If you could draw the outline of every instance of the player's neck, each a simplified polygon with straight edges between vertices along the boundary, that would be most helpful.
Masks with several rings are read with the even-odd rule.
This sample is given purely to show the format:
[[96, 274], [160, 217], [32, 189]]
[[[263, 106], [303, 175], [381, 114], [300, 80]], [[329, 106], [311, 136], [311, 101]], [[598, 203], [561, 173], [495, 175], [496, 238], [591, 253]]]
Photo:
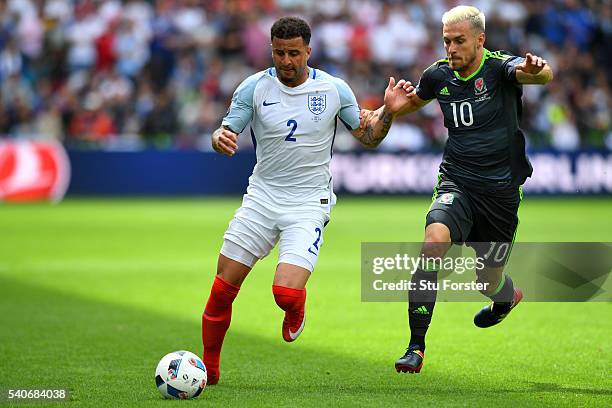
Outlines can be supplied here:
[[461, 77], [466, 78], [467, 78], [479, 69], [481, 65], [482, 61], [484, 57], [484, 48], [480, 48], [477, 52], [476, 58], [474, 60], [470, 65], [463, 70], [461, 71], [457, 71], [457, 72]]

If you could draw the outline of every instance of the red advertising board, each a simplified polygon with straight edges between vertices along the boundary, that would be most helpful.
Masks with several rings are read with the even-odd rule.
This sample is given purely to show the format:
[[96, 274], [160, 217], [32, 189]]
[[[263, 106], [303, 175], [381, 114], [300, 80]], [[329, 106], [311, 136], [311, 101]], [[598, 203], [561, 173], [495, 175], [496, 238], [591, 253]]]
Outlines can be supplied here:
[[0, 201], [11, 202], [38, 201], [60, 201], [66, 192], [70, 178], [70, 165], [65, 151], [61, 144], [53, 142], [23, 141], [0, 141]]

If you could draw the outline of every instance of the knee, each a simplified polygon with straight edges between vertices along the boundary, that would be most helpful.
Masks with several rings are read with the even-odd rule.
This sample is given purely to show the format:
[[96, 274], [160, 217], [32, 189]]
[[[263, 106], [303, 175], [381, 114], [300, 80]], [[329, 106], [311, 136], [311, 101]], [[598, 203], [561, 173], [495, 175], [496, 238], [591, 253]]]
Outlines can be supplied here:
[[217, 276], [218, 276], [226, 282], [239, 287], [241, 286], [245, 278], [244, 276], [241, 276], [234, 273], [231, 269], [232, 268], [218, 268], [217, 272]]
[[431, 224], [426, 228], [424, 241], [422, 249], [422, 254], [427, 257], [443, 257], [446, 253], [451, 244], [450, 231], [446, 225], [438, 223]]
[[425, 231], [425, 243], [451, 243], [450, 231], [448, 227], [444, 224], [440, 223], [435, 223], [428, 225]]
[[226, 282], [236, 286], [240, 287], [251, 269], [249, 267], [238, 262], [221, 255], [219, 258], [217, 266], [217, 275]]

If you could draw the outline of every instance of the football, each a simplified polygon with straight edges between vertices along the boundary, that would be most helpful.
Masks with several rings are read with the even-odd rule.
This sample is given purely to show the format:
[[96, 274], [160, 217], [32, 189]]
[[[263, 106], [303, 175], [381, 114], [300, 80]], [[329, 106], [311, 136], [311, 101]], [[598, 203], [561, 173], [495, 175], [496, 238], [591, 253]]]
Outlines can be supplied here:
[[189, 399], [197, 397], [205, 388], [207, 381], [207, 373], [206, 368], [201, 359], [196, 355], [188, 351], [175, 351], [164, 356], [157, 365], [155, 376], [156, 387], [165, 398], [174, 399]]

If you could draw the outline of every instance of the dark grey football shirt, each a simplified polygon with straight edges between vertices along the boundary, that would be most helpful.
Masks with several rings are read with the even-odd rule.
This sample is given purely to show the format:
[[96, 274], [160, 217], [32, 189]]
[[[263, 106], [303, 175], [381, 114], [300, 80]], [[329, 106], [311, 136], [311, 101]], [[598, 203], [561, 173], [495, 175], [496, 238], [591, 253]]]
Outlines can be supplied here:
[[506, 54], [502, 51], [491, 52], [485, 49], [480, 67], [470, 77], [464, 78], [450, 68], [447, 60], [437, 61], [425, 70], [416, 89], [417, 95], [424, 100], [437, 99], [443, 113], [445, 126], [448, 130], [449, 137], [446, 144], [440, 171], [468, 187], [485, 188], [496, 186], [520, 185], [531, 175], [532, 169], [525, 152], [525, 138], [519, 126], [522, 110], [521, 98], [522, 94], [522, 86], [516, 80], [515, 65], [523, 62], [523, 58]]

